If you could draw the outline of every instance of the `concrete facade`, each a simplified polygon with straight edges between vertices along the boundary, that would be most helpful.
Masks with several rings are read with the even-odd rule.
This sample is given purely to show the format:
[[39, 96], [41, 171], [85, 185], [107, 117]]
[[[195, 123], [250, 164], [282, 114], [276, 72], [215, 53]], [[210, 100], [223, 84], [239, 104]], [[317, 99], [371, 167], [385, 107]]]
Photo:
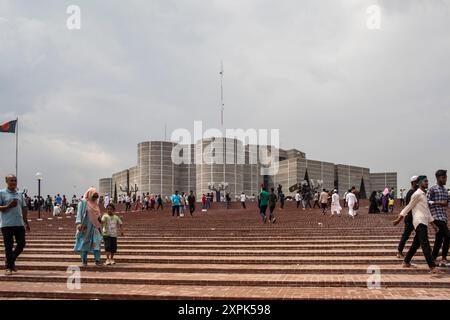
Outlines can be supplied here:
[[252, 195], [256, 195], [258, 191], [259, 187], [261, 183], [260, 168], [259, 164], [257, 163], [258, 155], [258, 146], [252, 145], [254, 146], [245, 145], [245, 161], [246, 165], [243, 171], [243, 191], [247, 195], [251, 196]]
[[99, 194], [104, 195], [107, 193], [112, 196], [113, 190], [112, 178], [103, 178], [99, 180]]
[[372, 188], [372, 190], [379, 191], [383, 191], [385, 187], [391, 188], [394, 187], [396, 191], [398, 191], [397, 184], [397, 173], [393, 172], [389, 172], [385, 173], [372, 173], [371, 172], [370, 177]]
[[230, 197], [233, 199], [244, 190], [243, 179], [245, 160], [245, 149], [241, 141], [235, 139], [223, 138], [217, 138], [215, 139], [203, 139], [197, 142], [195, 146], [195, 153], [197, 157], [196, 174], [196, 193], [198, 198], [205, 194], [210, 192], [208, 186], [210, 182], [220, 183], [223, 182], [228, 182], [228, 192], [230, 192]]
[[289, 187], [297, 183], [306, 179], [307, 176], [309, 180], [319, 180], [323, 181], [323, 188], [330, 190], [335, 188], [335, 165], [332, 163], [306, 159], [306, 158], [293, 157], [279, 162], [280, 166], [278, 174], [274, 176], [275, 185], [280, 184], [283, 186], [283, 190], [286, 195], [294, 195], [294, 193], [290, 193], [288, 190]]
[[112, 179], [113, 193], [116, 187], [117, 189], [117, 194], [124, 194], [124, 192], [121, 192], [120, 187], [120, 186], [125, 187], [127, 186], [127, 177], [129, 170], [130, 169], [126, 169], [113, 174], [112, 177]]
[[[174, 143], [161, 141], [152, 141], [148, 142], [143, 142], [138, 144], [138, 164], [136, 172], [138, 183], [139, 193], [149, 193], [165, 195], [171, 194], [177, 188], [177, 184], [175, 178], [177, 176], [177, 166], [172, 161], [172, 151], [175, 145]], [[129, 182], [132, 182], [131, 177]]]
[[372, 190], [371, 182], [370, 169], [362, 167], [340, 164], [335, 166], [336, 169], [335, 174], [337, 183], [337, 187], [341, 196], [349, 189], [354, 186], [361, 191], [366, 191], [360, 196], [364, 198], [369, 197]]
[[[307, 176], [309, 180], [323, 181], [323, 188], [330, 190], [336, 188], [341, 196], [354, 185], [360, 191], [362, 198], [368, 197], [372, 190], [382, 190], [385, 186], [397, 188], [397, 176], [396, 172], [386, 173], [371, 173], [369, 168], [334, 163], [307, 159], [306, 154], [296, 149], [278, 149], [279, 170], [276, 174], [262, 175], [261, 170], [264, 166], [263, 161], [266, 148], [269, 155], [273, 151], [271, 147], [252, 145], [244, 145], [240, 140], [228, 138], [209, 138], [200, 140], [190, 145], [178, 145], [172, 142], [164, 141], [152, 141], [142, 142], [137, 145], [137, 166], [112, 174], [112, 178], [104, 178], [99, 181], [101, 194], [108, 192], [113, 193], [117, 187], [117, 195], [126, 193], [120, 190], [120, 186], [125, 190], [128, 184], [132, 189], [136, 183], [139, 189], [138, 194], [147, 193], [169, 196], [176, 190], [186, 192], [193, 190], [199, 201], [202, 194], [210, 192], [208, 187], [211, 182], [218, 183], [226, 182], [232, 200], [236, 200], [243, 191], [248, 196], [257, 195], [262, 184], [270, 188], [281, 184], [286, 195], [294, 195], [288, 192], [289, 187], [304, 180]], [[177, 161], [172, 162], [172, 154]]]

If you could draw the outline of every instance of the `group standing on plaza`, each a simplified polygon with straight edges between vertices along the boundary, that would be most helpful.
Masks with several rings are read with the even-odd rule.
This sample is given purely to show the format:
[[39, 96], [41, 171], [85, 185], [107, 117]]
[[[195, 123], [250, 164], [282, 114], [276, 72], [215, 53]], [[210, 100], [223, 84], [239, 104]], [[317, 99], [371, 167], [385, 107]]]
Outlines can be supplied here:
[[[299, 189], [294, 196], [297, 208], [302, 207], [302, 210], [306, 210], [309, 206], [310, 210], [317, 208], [321, 209], [322, 214], [325, 215], [329, 209], [331, 216], [341, 216], [342, 209], [340, 196], [337, 189], [330, 190], [324, 189], [320, 192], [316, 190], [311, 197], [311, 192], [303, 192]], [[345, 192], [343, 200], [344, 204], [344, 208], [348, 208], [348, 215], [352, 218], [358, 215], [359, 203], [359, 193], [354, 185], [352, 188]], [[311, 198], [314, 201], [312, 207], [310, 202]]]

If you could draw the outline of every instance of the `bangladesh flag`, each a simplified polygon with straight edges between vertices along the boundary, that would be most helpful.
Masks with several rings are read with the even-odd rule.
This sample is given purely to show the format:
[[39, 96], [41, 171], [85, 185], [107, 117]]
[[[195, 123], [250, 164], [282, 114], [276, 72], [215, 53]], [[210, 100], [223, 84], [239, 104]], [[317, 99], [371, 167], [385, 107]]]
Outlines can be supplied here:
[[13, 120], [8, 122], [7, 122], [0, 125], [0, 133], [15, 133], [16, 131], [17, 120]]

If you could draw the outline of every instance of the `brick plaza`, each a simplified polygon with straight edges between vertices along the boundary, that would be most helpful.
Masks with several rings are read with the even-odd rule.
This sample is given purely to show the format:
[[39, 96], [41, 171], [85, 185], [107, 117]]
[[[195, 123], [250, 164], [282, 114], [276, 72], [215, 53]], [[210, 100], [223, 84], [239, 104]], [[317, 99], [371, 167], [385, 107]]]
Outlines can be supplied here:
[[[412, 269], [401, 269], [401, 261], [394, 256], [403, 226], [392, 227], [393, 214], [367, 214], [367, 205], [362, 205], [361, 212], [354, 220], [347, 216], [345, 208], [341, 217], [323, 216], [319, 210], [297, 210], [291, 202], [284, 210], [276, 209], [278, 220], [276, 224], [262, 224], [255, 203], [248, 203], [248, 210], [241, 209], [233, 202], [232, 209], [226, 210], [221, 203], [213, 203], [213, 209], [205, 213], [198, 208], [193, 217], [173, 218], [167, 206], [164, 211], [136, 212], [120, 213], [124, 222], [125, 236], [119, 239], [119, 249], [115, 266], [96, 267], [91, 256], [88, 267], [81, 270], [81, 289], [67, 289], [68, 266], [79, 266], [79, 255], [72, 251], [75, 231], [75, 217], [54, 218], [45, 213], [42, 221], [37, 221], [36, 213], [30, 213], [32, 233], [27, 236], [27, 247], [16, 263], [20, 271], [9, 277], [0, 274], [0, 297], [4, 299], [40, 298], [73, 299], [443, 299], [450, 300], [450, 274], [433, 278], [429, 273], [420, 249], [413, 261], [417, 267]], [[379, 266], [381, 273], [380, 289], [368, 289], [368, 266]], [[4, 251], [0, 246], [0, 255], [3, 263]], [[433, 244], [434, 234], [431, 230], [430, 237]], [[410, 246], [411, 238], [405, 250]]]

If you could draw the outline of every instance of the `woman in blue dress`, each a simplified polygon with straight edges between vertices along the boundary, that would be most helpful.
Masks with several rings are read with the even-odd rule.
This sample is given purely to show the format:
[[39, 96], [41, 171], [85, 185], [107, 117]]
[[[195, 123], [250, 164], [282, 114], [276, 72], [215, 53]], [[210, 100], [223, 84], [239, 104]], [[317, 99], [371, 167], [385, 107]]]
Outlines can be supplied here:
[[80, 253], [82, 264], [82, 266], [87, 266], [87, 256], [89, 252], [93, 253], [95, 259], [95, 263], [97, 266], [101, 266], [101, 246], [102, 236], [100, 231], [101, 225], [99, 218], [101, 218], [101, 212], [98, 203], [99, 195], [95, 188], [89, 188], [86, 192], [83, 198], [78, 205], [76, 221], [77, 226], [76, 239], [74, 251]]

